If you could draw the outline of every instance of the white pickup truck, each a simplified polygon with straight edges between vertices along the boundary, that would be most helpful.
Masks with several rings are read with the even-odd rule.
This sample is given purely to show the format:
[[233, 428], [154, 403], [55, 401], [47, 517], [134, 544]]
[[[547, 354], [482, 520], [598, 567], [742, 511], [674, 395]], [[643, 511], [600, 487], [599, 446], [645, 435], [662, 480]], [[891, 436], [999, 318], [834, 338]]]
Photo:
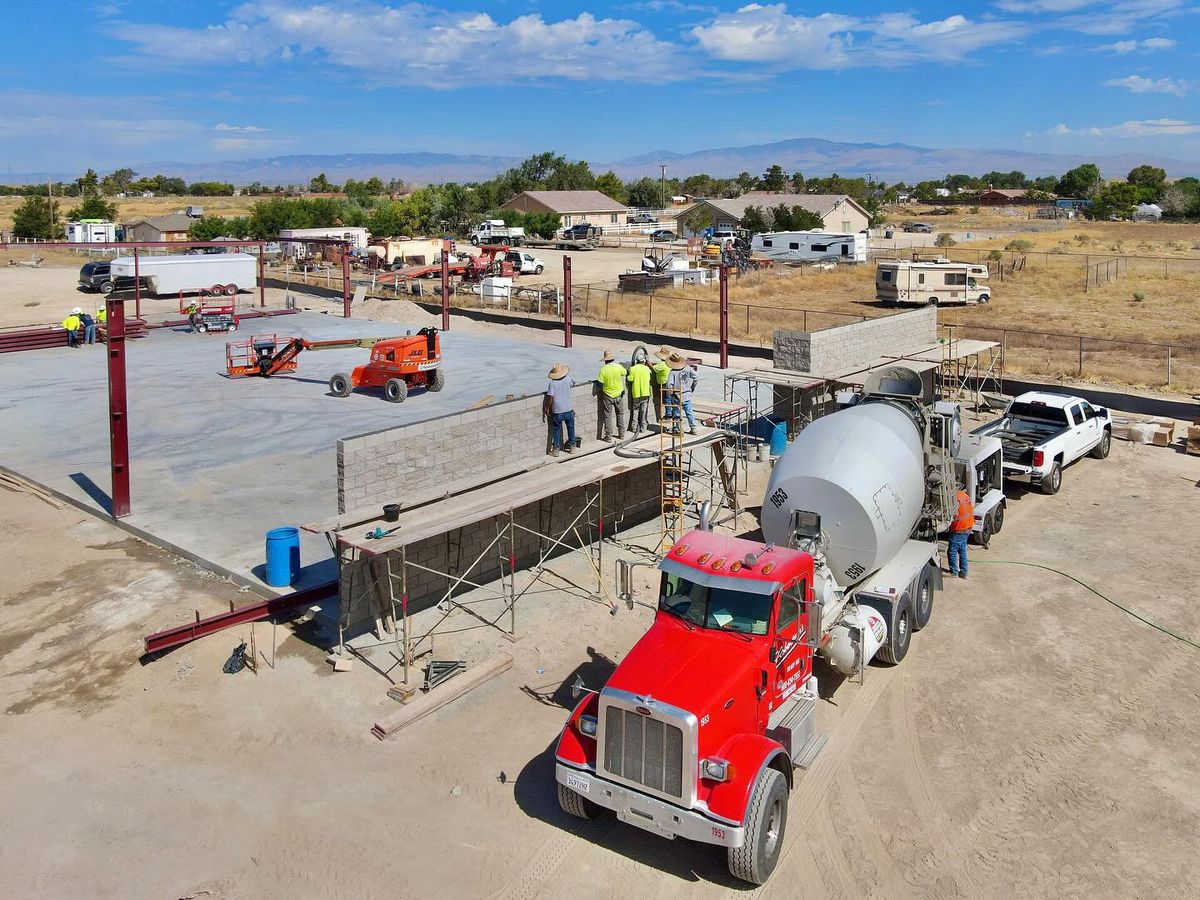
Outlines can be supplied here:
[[1108, 409], [1095, 406], [1080, 397], [1046, 392], [1028, 392], [1013, 399], [1001, 418], [973, 431], [977, 435], [998, 437], [1003, 445], [1004, 471], [1007, 478], [1036, 484], [1045, 494], [1056, 494], [1060, 488], [1063, 468], [1087, 454], [1099, 459], [1107, 457], [1111, 447], [1112, 422]]
[[473, 229], [470, 236], [471, 243], [476, 246], [488, 245], [520, 246], [525, 238], [524, 228], [507, 226], [503, 220], [485, 220]]

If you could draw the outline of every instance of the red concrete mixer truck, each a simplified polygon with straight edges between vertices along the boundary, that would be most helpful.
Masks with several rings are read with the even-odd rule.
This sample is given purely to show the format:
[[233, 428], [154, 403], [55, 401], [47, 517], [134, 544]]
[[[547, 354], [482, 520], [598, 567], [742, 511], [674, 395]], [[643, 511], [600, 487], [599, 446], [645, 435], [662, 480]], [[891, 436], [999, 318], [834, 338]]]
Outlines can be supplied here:
[[[729, 870], [742, 881], [764, 884], [779, 859], [785, 835], [790, 789], [825, 744], [814, 723], [817, 693], [812, 663], [818, 655], [838, 674], [861, 679], [871, 659], [894, 665], [906, 656], [913, 633], [928, 624], [941, 579], [936, 538], [954, 515], [956, 486], [954, 466], [961, 435], [958, 407], [927, 400], [918, 374], [896, 366], [873, 374], [857, 403], [808, 424], [778, 461], [767, 488], [760, 519], [765, 543], [696, 530], [684, 535], [657, 565], [660, 584], [653, 623], [598, 692], [576, 681], [577, 703], [560, 736], [556, 753], [556, 781], [561, 808], [573, 815], [590, 819], [611, 810], [624, 822], [668, 838], [682, 837], [727, 848]], [[618, 591], [627, 605], [634, 607], [632, 567], [650, 563], [618, 563]]]

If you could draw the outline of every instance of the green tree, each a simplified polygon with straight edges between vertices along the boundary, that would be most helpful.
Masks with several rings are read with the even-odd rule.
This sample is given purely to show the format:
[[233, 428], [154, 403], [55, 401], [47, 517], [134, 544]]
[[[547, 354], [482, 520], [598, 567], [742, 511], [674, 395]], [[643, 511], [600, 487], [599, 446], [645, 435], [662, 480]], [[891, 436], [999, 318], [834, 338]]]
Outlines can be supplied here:
[[595, 178], [586, 161], [568, 162], [560, 158], [560, 162], [554, 168], [545, 179], [544, 185], [547, 190], [588, 190], [594, 188]]
[[594, 188], [619, 203], [627, 203], [626, 193], [624, 184], [614, 172], [610, 170], [597, 177], [594, 183]]
[[1125, 182], [1111, 182], [1099, 189], [1094, 196], [1090, 214], [1094, 219], [1106, 219], [1112, 216], [1127, 218], [1132, 217], [1134, 204], [1139, 201], [1141, 194], [1138, 186]]
[[1054, 192], [1063, 197], [1081, 199], [1090, 198], [1101, 185], [1101, 176], [1099, 168], [1094, 163], [1086, 163], [1070, 170], [1059, 179]]
[[1141, 199], [1147, 202], [1157, 201], [1162, 195], [1166, 182], [1166, 173], [1164, 169], [1147, 165], [1140, 165], [1131, 170], [1127, 177], [1127, 182], [1140, 188]]
[[334, 193], [338, 191], [338, 187], [329, 181], [325, 173], [323, 172], [310, 179], [308, 190], [312, 193]]
[[788, 207], [783, 203], [771, 211], [772, 223], [772, 231], [801, 231], [824, 228], [824, 222], [819, 216], [799, 206]]
[[80, 178], [75, 181], [81, 196], [95, 195], [99, 190], [99, 178], [97, 174], [93, 169], [89, 168]]
[[192, 223], [188, 231], [188, 236], [192, 239], [198, 241], [212, 241], [220, 237], [233, 236], [229, 234], [227, 221], [224, 217], [214, 215], [201, 217]]
[[188, 193], [193, 196], [232, 196], [234, 191], [233, 185], [229, 183], [209, 181], [207, 182], [197, 182], [190, 185], [187, 188]]
[[761, 207], [754, 206], [746, 209], [739, 224], [741, 228], [753, 235], [772, 231], [772, 224]]
[[707, 208], [697, 204], [690, 209], [678, 220], [680, 225], [685, 230], [685, 234], [696, 234], [711, 226], [713, 217]]
[[778, 193], [786, 190], [788, 186], [788, 178], [782, 167], [778, 164], [774, 164], [767, 169], [760, 178], [758, 184], [758, 189], [760, 190]]
[[84, 219], [99, 219], [113, 222], [117, 216], [117, 205], [107, 202], [100, 196], [93, 194], [85, 197], [83, 201], [77, 206], [68, 210], [66, 215], [69, 221], [78, 221]]
[[49, 239], [62, 236], [55, 233], [59, 205], [57, 201], [50, 201], [46, 196], [29, 195], [12, 213], [13, 233], [16, 237], [31, 239]]
[[629, 206], [636, 208], [657, 208], [660, 201], [660, 182], [655, 179], [645, 177], [626, 184], [626, 201]]
[[103, 178], [99, 184], [105, 194], [111, 195], [128, 192], [136, 172], [129, 168], [119, 168]]
[[796, 193], [801, 193], [805, 192], [806, 186], [805, 179], [802, 173], [797, 171], [791, 176], [791, 183], [792, 191]]

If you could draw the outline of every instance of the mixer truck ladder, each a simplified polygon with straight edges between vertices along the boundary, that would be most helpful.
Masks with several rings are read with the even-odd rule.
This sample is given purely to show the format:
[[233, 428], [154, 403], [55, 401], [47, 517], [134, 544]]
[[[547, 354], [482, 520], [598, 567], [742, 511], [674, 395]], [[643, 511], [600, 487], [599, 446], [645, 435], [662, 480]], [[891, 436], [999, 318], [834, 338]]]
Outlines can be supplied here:
[[669, 548], [681, 539], [683, 532], [684, 507], [686, 500], [686, 471], [684, 461], [682, 394], [681, 389], [664, 385], [662, 389], [662, 401], [664, 414], [660, 422], [660, 444], [659, 455], [661, 515], [659, 548]]

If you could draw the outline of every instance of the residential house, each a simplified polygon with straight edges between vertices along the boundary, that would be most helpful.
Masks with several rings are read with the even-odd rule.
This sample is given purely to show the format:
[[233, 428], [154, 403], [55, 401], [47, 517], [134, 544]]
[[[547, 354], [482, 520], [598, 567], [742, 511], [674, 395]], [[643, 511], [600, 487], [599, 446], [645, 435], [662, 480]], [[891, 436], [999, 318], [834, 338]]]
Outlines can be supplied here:
[[534, 190], [523, 192], [505, 203], [500, 209], [524, 212], [551, 213], [558, 215], [563, 228], [585, 223], [600, 227], [611, 225], [625, 224], [628, 207], [596, 190], [547, 191]]
[[820, 217], [824, 230], [833, 233], [849, 234], [867, 230], [871, 215], [861, 204], [847, 195], [777, 193], [753, 191], [732, 199], [712, 199], [700, 200], [687, 212], [680, 216], [681, 221], [694, 211], [711, 212], [711, 224], [714, 230], [737, 229], [748, 208], [759, 207], [765, 213], [782, 205], [790, 208], [798, 206]]
[[182, 213], [175, 213], [170, 215], [142, 218], [126, 225], [125, 230], [125, 240], [132, 242], [163, 242], [186, 241], [188, 237], [188, 230], [197, 220]]
[[1036, 193], [1024, 188], [1018, 189], [998, 189], [990, 188], [979, 193], [976, 201], [981, 205], [999, 206], [1004, 205], [1032, 205], [1042, 202], [1036, 198]]

